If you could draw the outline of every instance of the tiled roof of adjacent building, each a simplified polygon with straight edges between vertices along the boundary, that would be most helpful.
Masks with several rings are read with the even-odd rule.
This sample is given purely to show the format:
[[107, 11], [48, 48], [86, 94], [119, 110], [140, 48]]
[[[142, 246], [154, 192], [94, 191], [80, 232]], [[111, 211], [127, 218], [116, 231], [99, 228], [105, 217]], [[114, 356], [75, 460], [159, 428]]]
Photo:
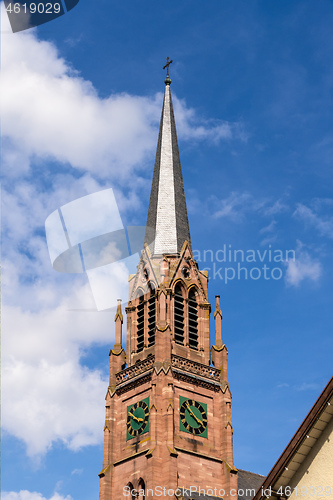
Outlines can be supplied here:
[[[258, 490], [261, 486], [265, 478], [265, 476], [254, 473], [247, 471], [242, 470], [238, 470], [238, 500], [252, 500]], [[185, 500], [221, 500], [221, 497], [214, 496], [207, 494], [208, 490], [202, 493], [193, 491], [185, 490], [182, 498]], [[229, 498], [232, 500], [232, 497]]]
[[262, 484], [265, 478], [265, 476], [250, 472], [238, 469], [238, 500], [251, 500]]

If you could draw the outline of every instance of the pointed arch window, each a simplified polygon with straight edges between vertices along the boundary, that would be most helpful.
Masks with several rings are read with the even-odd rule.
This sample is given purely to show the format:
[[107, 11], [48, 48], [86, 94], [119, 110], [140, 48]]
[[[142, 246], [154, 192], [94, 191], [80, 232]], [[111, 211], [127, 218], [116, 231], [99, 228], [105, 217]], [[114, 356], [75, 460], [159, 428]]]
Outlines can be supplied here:
[[145, 500], [145, 494], [146, 492], [145, 487], [145, 483], [143, 479], [141, 478], [140, 477], [138, 484], [138, 498]]
[[190, 348], [194, 349], [198, 349], [198, 306], [196, 298], [196, 292], [194, 288], [191, 288], [189, 295], [188, 307], [189, 329], [189, 344]]
[[133, 485], [130, 481], [127, 485], [127, 491], [128, 491], [130, 495], [130, 499], [133, 500], [135, 500], [136, 499], [135, 492]]
[[144, 346], [144, 325], [145, 321], [144, 315], [145, 317], [144, 310], [144, 297], [145, 296], [141, 295], [139, 304], [137, 308], [137, 352], [141, 352], [143, 350]]
[[151, 295], [148, 301], [148, 347], [149, 347], [155, 344], [155, 338], [156, 316], [156, 302], [155, 289], [151, 287]]
[[174, 305], [174, 337], [176, 343], [184, 345], [184, 299], [181, 285], [177, 284], [175, 288]]

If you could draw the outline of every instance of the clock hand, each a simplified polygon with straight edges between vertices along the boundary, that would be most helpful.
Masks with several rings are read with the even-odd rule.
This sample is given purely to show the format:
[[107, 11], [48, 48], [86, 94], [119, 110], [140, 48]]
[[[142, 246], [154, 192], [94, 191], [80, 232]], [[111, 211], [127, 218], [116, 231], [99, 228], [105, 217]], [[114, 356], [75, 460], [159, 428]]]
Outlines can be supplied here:
[[187, 403], [186, 407], [189, 412], [196, 421], [201, 425], [202, 425], [202, 421], [196, 416], [190, 407], [188, 403]]
[[143, 422], [144, 420], [143, 418], [137, 417], [132, 413], [130, 412], [127, 414], [135, 420], [139, 422]]
[[191, 414], [200, 425], [202, 425], [202, 421], [192, 412], [194, 411], [191, 411]]

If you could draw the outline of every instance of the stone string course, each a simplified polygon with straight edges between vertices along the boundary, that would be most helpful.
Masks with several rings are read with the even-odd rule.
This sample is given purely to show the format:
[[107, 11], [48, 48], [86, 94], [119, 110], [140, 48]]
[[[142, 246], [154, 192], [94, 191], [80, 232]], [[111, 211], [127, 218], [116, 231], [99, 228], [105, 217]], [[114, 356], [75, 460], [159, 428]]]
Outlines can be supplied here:
[[[220, 370], [213, 367], [202, 364], [176, 355], [172, 355], [172, 367], [195, 375], [219, 382], [220, 380]], [[121, 371], [116, 374], [116, 381], [117, 385], [124, 383], [150, 370], [154, 367], [155, 360], [155, 356], [151, 356], [141, 361], [138, 361], [136, 364]]]

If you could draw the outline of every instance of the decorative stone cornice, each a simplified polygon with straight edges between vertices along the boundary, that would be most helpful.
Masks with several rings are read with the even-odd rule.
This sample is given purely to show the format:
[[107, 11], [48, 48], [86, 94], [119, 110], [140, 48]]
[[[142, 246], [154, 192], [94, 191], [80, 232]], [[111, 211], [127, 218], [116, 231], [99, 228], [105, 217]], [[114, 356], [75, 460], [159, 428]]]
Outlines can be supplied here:
[[125, 309], [126, 313], [135, 311], [136, 307], [137, 306], [132, 305], [130, 306], [125, 307]]
[[227, 425], [226, 423], [225, 428], [226, 430], [228, 426], [230, 427], [233, 432], [233, 427], [231, 422], [228, 420]]
[[115, 467], [127, 461], [137, 457], [141, 455], [145, 454], [150, 451], [148, 450], [150, 449], [145, 449], [136, 453], [123, 458], [122, 459], [117, 461], [113, 463], [114, 468]]
[[112, 397], [113, 397], [114, 393], [115, 395], [116, 389], [116, 385], [110, 385], [108, 388], [107, 394], [111, 395], [109, 396]]
[[121, 309], [121, 301], [122, 300], [118, 299], [117, 309], [115, 317], [115, 323], [119, 317], [120, 320], [122, 325], [123, 323], [123, 317]]
[[117, 386], [115, 392], [119, 395], [120, 395], [129, 391], [140, 387], [144, 384], [151, 381], [152, 374], [152, 370], [149, 371], [149, 372], [130, 381], [119, 386]]
[[163, 327], [158, 325], [157, 325], [156, 329], [157, 327], [157, 332], [164, 332], [168, 329], [170, 329], [170, 325], [168, 323], [167, 325]]
[[219, 392], [220, 390], [220, 386], [218, 383], [214, 383], [213, 381], [204, 380], [203, 378], [197, 376], [184, 373], [177, 370], [173, 369], [173, 374], [176, 379], [183, 382], [189, 383], [198, 387], [201, 387], [215, 392]]
[[225, 460], [223, 460], [223, 462], [226, 466], [228, 470], [232, 473], [238, 473], [238, 469], [237, 469], [232, 462], [231, 464]]
[[203, 302], [205, 303], [200, 303], [198, 304], [199, 308], [204, 309], [211, 311], [211, 304], [207, 302]]
[[218, 310], [215, 310], [214, 315], [214, 320], [218, 314], [219, 315], [220, 315], [222, 319], [222, 311], [220, 309], [216, 309]]
[[214, 314], [214, 319], [216, 319], [216, 317], [218, 314], [221, 318], [222, 320], [222, 312], [220, 306], [220, 296], [218, 295], [216, 295], [216, 306]]
[[227, 353], [228, 353], [228, 352], [227, 348], [225, 344], [221, 345], [223, 346], [212, 345], [211, 350], [211, 351], [214, 350], [220, 352], [224, 350], [225, 349]]
[[169, 400], [168, 406], [167, 407], [167, 411], [168, 411], [170, 407], [172, 411], [173, 409], [174, 411], [174, 405], [172, 400]]
[[153, 453], [155, 449], [155, 445], [154, 447], [148, 450], [145, 455], [147, 459], [152, 457]]
[[221, 381], [221, 390], [223, 394], [225, 394], [227, 390], [228, 388], [230, 392], [229, 384], [225, 381]]
[[110, 357], [111, 355], [111, 354], [115, 356], [118, 356], [125, 352], [123, 348], [122, 348], [118, 351], [117, 351], [113, 349], [110, 350], [109, 355]]
[[102, 470], [98, 475], [100, 478], [104, 477], [111, 467], [111, 464], [108, 465], [104, 468]]
[[178, 456], [178, 452], [174, 449], [170, 448], [167, 444], [167, 447], [171, 456], [176, 457]]
[[166, 374], [167, 374], [171, 367], [171, 363], [169, 361], [165, 361], [163, 362], [156, 362], [154, 365], [154, 370], [157, 375], [162, 371]]
[[154, 364], [155, 359], [154, 355], [140, 361], [129, 367], [117, 373], [116, 374], [116, 381], [117, 385], [118, 385], [140, 375], [145, 372], [152, 369]]
[[219, 369], [200, 363], [176, 355], [172, 355], [172, 366], [179, 369], [190, 373], [196, 375], [219, 382], [221, 373]]
[[175, 446], [176, 450], [178, 450], [184, 453], [197, 456], [210, 460], [215, 461], [220, 463], [224, 462], [224, 460], [218, 457], [199, 452], [194, 451], [184, 448], [177, 446]]

